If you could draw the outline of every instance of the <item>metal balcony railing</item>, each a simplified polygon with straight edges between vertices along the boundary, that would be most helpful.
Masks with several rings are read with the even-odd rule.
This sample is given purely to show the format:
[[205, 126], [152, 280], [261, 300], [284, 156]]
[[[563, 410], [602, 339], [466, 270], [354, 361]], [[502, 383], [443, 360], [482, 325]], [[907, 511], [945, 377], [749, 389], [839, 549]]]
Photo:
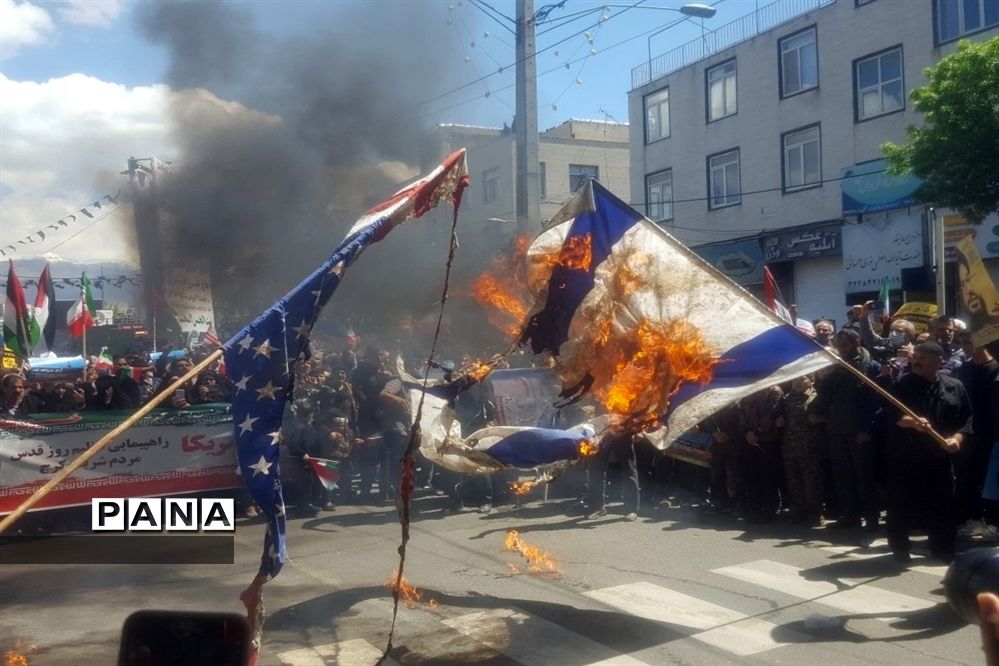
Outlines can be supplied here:
[[633, 68], [631, 73], [632, 89], [639, 87], [750, 38], [776, 27], [806, 13], [835, 3], [838, 0], [778, 0], [751, 13], [711, 31], [706, 31], [703, 37], [699, 37], [654, 58]]

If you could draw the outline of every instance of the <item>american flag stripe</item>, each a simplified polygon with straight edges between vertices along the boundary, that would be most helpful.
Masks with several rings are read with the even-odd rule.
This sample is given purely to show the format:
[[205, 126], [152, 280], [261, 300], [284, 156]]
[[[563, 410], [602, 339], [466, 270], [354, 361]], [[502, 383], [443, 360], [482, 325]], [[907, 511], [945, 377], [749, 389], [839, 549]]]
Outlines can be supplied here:
[[293, 290], [279, 300], [223, 345], [225, 367], [235, 386], [232, 402], [237, 458], [243, 479], [254, 501], [263, 511], [267, 519], [264, 547], [258, 578], [266, 580], [278, 575], [286, 559], [286, 524], [278, 462], [284, 409], [294, 390], [296, 361], [307, 357], [311, 329], [340, 282], [345, 270], [368, 246], [384, 237], [394, 227], [412, 217], [418, 217], [442, 200], [452, 200], [456, 211], [468, 179], [464, 149], [454, 152], [431, 175], [404, 189], [388, 202], [365, 214], [327, 260]]

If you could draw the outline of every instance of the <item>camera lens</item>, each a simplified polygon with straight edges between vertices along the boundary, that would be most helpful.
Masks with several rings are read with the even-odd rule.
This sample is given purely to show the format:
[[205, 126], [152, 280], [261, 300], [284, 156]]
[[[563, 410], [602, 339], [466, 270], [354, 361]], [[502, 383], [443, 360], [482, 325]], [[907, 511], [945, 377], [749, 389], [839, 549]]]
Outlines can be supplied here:
[[999, 548], [980, 548], [969, 551], [957, 558], [949, 568], [943, 582], [948, 603], [969, 624], [978, 624], [979, 620], [978, 606], [976, 598], [979, 593], [988, 592], [999, 594]]

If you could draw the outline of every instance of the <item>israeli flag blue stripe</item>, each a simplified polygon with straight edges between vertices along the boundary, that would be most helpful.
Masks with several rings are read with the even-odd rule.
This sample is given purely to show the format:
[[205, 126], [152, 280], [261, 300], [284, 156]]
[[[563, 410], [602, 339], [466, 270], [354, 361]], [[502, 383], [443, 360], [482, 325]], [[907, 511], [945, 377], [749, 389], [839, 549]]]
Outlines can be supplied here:
[[812, 353], [821, 351], [821, 347], [813, 340], [794, 327], [786, 324], [769, 329], [723, 353], [721, 363], [715, 367], [713, 377], [706, 385], [694, 384], [683, 384], [671, 400], [669, 411], [670, 415], [689, 400], [699, 394], [716, 389], [732, 388], [754, 384], [772, 375], [778, 370]]
[[588, 270], [571, 269], [561, 265], [555, 266], [548, 283], [548, 292], [550, 296], [543, 309], [529, 319], [522, 342], [529, 342], [534, 353], [548, 351], [557, 357], [560, 346], [567, 340], [570, 324], [579, 305], [594, 286], [594, 275], [597, 267], [611, 255], [614, 245], [619, 242], [626, 232], [644, 218], [614, 196], [599, 196], [607, 192], [597, 181], [591, 181], [594, 193], [594, 209], [579, 215], [572, 222], [563, 247], [568, 247], [574, 238], [584, 238], [588, 236], [592, 239], [592, 259]]
[[578, 450], [580, 442], [587, 438], [586, 433], [563, 430], [531, 428], [508, 435], [484, 451], [500, 463], [517, 468], [531, 468], [559, 461], [575, 459], [579, 455]]

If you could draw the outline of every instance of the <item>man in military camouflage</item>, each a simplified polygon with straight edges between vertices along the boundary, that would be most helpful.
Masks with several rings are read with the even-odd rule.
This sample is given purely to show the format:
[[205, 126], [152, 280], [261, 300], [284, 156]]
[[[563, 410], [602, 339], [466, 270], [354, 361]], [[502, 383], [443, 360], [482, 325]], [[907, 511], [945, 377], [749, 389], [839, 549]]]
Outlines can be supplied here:
[[783, 399], [781, 420], [784, 425], [782, 443], [783, 460], [790, 501], [792, 520], [804, 523], [810, 527], [818, 527], [822, 525], [824, 467], [826, 450], [822, 426], [811, 422], [806, 411], [816, 397], [812, 375], [796, 378], [792, 383], [791, 391]]

